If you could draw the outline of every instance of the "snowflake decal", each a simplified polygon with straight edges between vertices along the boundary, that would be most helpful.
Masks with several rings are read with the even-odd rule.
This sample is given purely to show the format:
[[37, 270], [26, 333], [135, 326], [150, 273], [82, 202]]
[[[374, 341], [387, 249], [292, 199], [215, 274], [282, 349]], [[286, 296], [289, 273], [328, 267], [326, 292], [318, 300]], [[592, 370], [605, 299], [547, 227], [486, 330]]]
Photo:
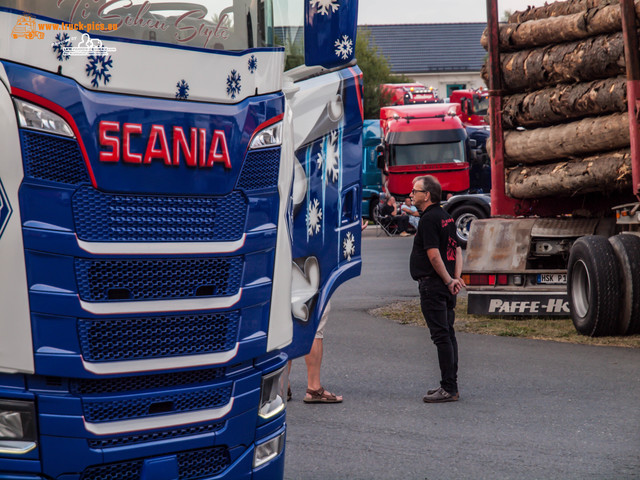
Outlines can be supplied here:
[[176, 84], [177, 90], [175, 96], [177, 99], [184, 100], [188, 99], [189, 93], [188, 94], [189, 88], [189, 86], [187, 82], [183, 79]]
[[337, 182], [339, 173], [339, 154], [337, 142], [338, 138], [338, 131], [332, 131], [329, 138], [328, 142], [326, 142], [326, 150], [325, 155], [326, 165], [327, 181]]
[[62, 61], [70, 59], [70, 54], [64, 52], [64, 47], [71, 47], [72, 45], [71, 39], [67, 33], [58, 33], [55, 38], [56, 41], [52, 43], [52, 49], [58, 61]]
[[228, 95], [233, 99], [234, 99], [241, 89], [241, 77], [236, 70], [232, 70], [230, 74], [228, 75], [227, 80], [227, 88], [226, 90]]
[[251, 74], [253, 74], [257, 69], [258, 64], [257, 63], [257, 57], [256, 59], [255, 55], [251, 55], [251, 56], [248, 61], [248, 69]]
[[321, 226], [320, 222], [322, 218], [322, 211], [318, 200], [317, 198], [312, 201], [306, 216], [307, 229], [308, 235], [312, 236], [320, 232]]
[[351, 55], [353, 51], [353, 43], [351, 39], [347, 35], [343, 35], [341, 39], [336, 39], [334, 46], [336, 47], [335, 54], [344, 60], [347, 60]]
[[336, 12], [339, 8], [339, 0], [310, 0], [311, 7], [317, 6], [319, 14], [326, 15], [330, 14], [329, 9], [332, 12]]
[[347, 261], [351, 261], [352, 256], [355, 254], [355, 240], [353, 234], [350, 232], [348, 232], [343, 241], [343, 255]]
[[321, 170], [324, 160], [322, 153], [318, 153], [317, 156], [316, 162], [318, 170]]
[[99, 87], [100, 81], [102, 80], [105, 86], [110, 80], [111, 74], [107, 73], [113, 66], [113, 62], [111, 56], [91, 55], [88, 58], [89, 63], [87, 64], [85, 69], [87, 76], [92, 77], [91, 84], [95, 87]]

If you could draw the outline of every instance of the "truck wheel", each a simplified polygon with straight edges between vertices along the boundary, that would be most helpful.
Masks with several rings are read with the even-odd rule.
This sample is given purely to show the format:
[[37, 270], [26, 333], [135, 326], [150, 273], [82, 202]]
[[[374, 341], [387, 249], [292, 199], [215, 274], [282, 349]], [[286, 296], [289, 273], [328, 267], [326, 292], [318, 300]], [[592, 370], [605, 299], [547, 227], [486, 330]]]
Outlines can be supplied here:
[[615, 333], [619, 311], [620, 288], [619, 283], [619, 268], [616, 256], [613, 248], [605, 236], [586, 236], [578, 239], [572, 246], [569, 258], [567, 281], [567, 286], [572, 320], [577, 331], [583, 335], [594, 336], [603, 336]]
[[379, 198], [374, 198], [370, 200], [369, 207], [369, 219], [373, 221], [377, 220], [373, 217], [375, 216], [377, 207], [379, 203]]
[[640, 237], [630, 234], [621, 234], [608, 238], [613, 248], [620, 267], [621, 302], [619, 319], [617, 333], [624, 335], [639, 333], [640, 323]]
[[487, 215], [478, 207], [471, 205], [464, 205], [453, 210], [452, 214], [455, 224], [458, 242], [462, 248], [466, 248], [468, 240], [470, 228], [473, 221], [479, 219], [486, 218]]

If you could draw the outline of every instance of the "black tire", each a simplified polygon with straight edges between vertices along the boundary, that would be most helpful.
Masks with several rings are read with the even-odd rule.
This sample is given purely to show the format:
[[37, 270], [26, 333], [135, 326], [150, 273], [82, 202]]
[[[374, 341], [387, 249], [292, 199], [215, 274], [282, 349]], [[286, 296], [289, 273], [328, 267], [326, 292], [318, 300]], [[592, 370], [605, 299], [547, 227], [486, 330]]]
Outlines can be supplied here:
[[379, 203], [379, 197], [375, 197], [370, 200], [369, 205], [369, 219], [373, 221], [375, 221], [375, 215], [377, 207]]
[[616, 332], [621, 335], [627, 335], [638, 333], [640, 326], [640, 237], [630, 234], [622, 234], [608, 238], [618, 259], [621, 291], [620, 300], [621, 298], [620, 314]]
[[621, 292], [619, 282], [619, 267], [614, 250], [607, 238], [603, 236], [586, 236], [578, 239], [571, 248], [568, 267], [567, 287], [572, 320], [577, 331], [583, 335], [592, 336], [605, 336], [615, 333], [620, 309], [619, 301]]
[[466, 248], [468, 240], [471, 225], [474, 220], [486, 218], [487, 216], [485, 212], [479, 207], [472, 205], [464, 205], [456, 208], [450, 213], [455, 222], [457, 238], [459, 244], [462, 248]]

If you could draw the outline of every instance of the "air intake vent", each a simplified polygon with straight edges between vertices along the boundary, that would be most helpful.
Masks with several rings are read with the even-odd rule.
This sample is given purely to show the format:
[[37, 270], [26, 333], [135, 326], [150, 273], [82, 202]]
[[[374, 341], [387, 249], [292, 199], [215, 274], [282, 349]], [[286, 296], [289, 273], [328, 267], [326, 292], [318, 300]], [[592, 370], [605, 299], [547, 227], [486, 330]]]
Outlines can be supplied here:
[[[193, 480], [218, 475], [230, 465], [230, 454], [225, 446], [176, 453], [178, 467], [178, 480]], [[97, 466], [88, 468], [82, 474], [79, 480], [140, 480], [144, 459]]]
[[[240, 318], [238, 311], [224, 313], [212, 314], [169, 316], [124, 319], [94, 320], [78, 319], [78, 330], [83, 358], [91, 362], [102, 362], [147, 359], [223, 352], [233, 349], [237, 342]], [[157, 386], [163, 386], [161, 377], [147, 380]], [[136, 379], [121, 379], [120, 382], [134, 382]], [[207, 375], [201, 372], [193, 372], [192, 375]], [[108, 382], [102, 381], [101, 385], [107, 388]], [[145, 388], [136, 385], [133, 390]]]
[[253, 190], [277, 187], [278, 182], [281, 148], [276, 148], [262, 149], [249, 152], [246, 157], [238, 183], [238, 188], [246, 190]]
[[196, 391], [178, 394], [172, 394], [151, 395], [143, 397], [135, 397], [124, 400], [113, 401], [107, 400], [94, 401], [83, 399], [83, 406], [84, 418], [91, 423], [98, 423], [134, 419], [148, 418], [160, 415], [173, 414], [221, 407], [229, 403], [232, 385], [224, 387], [214, 388], [207, 388]]
[[77, 141], [48, 134], [21, 129], [20, 134], [25, 173], [26, 177], [73, 185], [90, 182]]
[[240, 239], [244, 231], [247, 213], [248, 201], [241, 192], [235, 191], [228, 195], [220, 197], [196, 197], [107, 194], [85, 186], [73, 196], [73, 209], [77, 235], [82, 240], [96, 242], [118, 241], [127, 242], [233, 241]]
[[82, 300], [100, 302], [126, 300], [169, 299], [177, 299], [199, 296], [204, 287], [208, 287], [205, 291], [208, 295], [215, 297], [233, 295], [239, 290], [242, 270], [242, 257], [226, 257], [221, 258], [171, 259], [148, 260], [136, 259], [91, 260], [76, 259], [75, 263], [79, 294]]

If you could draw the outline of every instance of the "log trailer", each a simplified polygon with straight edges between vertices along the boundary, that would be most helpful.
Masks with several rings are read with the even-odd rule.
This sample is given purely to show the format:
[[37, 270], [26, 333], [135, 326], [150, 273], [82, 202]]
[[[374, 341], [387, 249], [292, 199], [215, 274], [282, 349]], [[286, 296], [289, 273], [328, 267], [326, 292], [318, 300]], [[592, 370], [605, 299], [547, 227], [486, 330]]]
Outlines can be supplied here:
[[384, 107], [380, 110], [382, 137], [379, 149], [378, 165], [383, 173], [383, 181], [388, 192], [401, 201], [410, 195], [414, 178], [423, 175], [432, 175], [439, 179], [442, 186], [444, 200], [451, 196], [450, 200], [442, 206], [455, 218], [459, 242], [465, 246], [471, 223], [477, 219], [488, 217], [490, 212], [489, 195], [468, 195], [470, 186], [470, 149], [465, 128], [460, 120], [460, 104], [430, 104], [428, 105], [411, 105]]
[[640, 96], [640, 64], [636, 26], [640, 2], [631, 0], [570, 0], [515, 13], [507, 24], [498, 24], [497, 1], [487, 0], [488, 28], [482, 42], [489, 48], [489, 62], [486, 71], [490, 92], [492, 187], [492, 218], [474, 223], [468, 246], [465, 273], [469, 291], [469, 312], [496, 315], [570, 315], [578, 331], [588, 336], [640, 333], [640, 202], [640, 134], [637, 121]]
[[[287, 373], [286, 360], [308, 353], [323, 309], [337, 286], [360, 272], [362, 77], [354, 59], [357, 1], [319, 2], [276, 0], [204, 0], [200, 2], [157, 2], [0, 0], [0, 146], [0, 305], [0, 480], [112, 480], [271, 479], [283, 478]], [[26, 15], [32, 16], [45, 38], [10, 38], [13, 27]]]

